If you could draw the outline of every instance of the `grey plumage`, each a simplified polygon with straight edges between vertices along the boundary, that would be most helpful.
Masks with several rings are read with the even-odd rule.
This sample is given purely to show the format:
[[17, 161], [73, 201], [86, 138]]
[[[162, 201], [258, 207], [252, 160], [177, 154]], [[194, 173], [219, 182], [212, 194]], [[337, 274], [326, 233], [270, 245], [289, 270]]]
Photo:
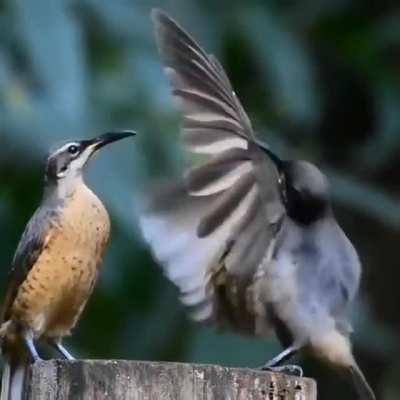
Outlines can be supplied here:
[[308, 347], [321, 357], [350, 371], [358, 383], [356, 387], [361, 398], [374, 400], [374, 395], [355, 362], [348, 339], [351, 329], [347, 313], [359, 287], [360, 265], [356, 251], [335, 220], [330, 203], [328, 181], [316, 166], [304, 161], [283, 161], [256, 139], [251, 124], [222, 67], [214, 57], [207, 54], [186, 31], [162, 11], [156, 10], [152, 13], [160, 55], [174, 95], [183, 114], [182, 131], [184, 146], [191, 152], [206, 155], [205, 160], [187, 171], [182, 182], [156, 189], [146, 200], [141, 212], [140, 222], [144, 237], [169, 278], [179, 287], [183, 303], [189, 306], [193, 317], [201, 321], [215, 322], [246, 334], [266, 337], [274, 330], [288, 349], [269, 363], [272, 368], [299, 349]]

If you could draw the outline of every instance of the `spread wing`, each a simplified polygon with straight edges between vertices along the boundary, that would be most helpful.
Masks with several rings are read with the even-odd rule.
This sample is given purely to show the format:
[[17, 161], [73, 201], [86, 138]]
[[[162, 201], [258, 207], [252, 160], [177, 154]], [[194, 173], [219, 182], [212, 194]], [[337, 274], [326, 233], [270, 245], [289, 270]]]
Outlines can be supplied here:
[[208, 54], [174, 21], [163, 12], [156, 10], [152, 13], [160, 55], [171, 84], [173, 96], [177, 99], [183, 114], [183, 126], [182, 133], [184, 145], [189, 151], [206, 155], [206, 161], [189, 169], [185, 174], [184, 183], [161, 189], [153, 193], [141, 215], [140, 223], [144, 236], [167, 275], [180, 288], [183, 302], [193, 308], [193, 317], [201, 321], [215, 317], [218, 312], [215, 279], [221, 282], [236, 276], [242, 282], [251, 277], [268, 252], [269, 245], [284, 212], [278, 185], [278, 171], [269, 157], [257, 145], [249, 119], [234, 92], [222, 67], [214, 57]]
[[0, 322], [6, 321], [9, 317], [10, 308], [16, 296], [21, 283], [23, 282], [44, 248], [50, 239], [49, 231], [51, 216], [51, 212], [43, 209], [39, 208], [34, 214], [28, 223], [18, 245], [17, 249], [14, 256], [11, 269], [9, 273], [5, 298], [2, 305], [1, 312]]

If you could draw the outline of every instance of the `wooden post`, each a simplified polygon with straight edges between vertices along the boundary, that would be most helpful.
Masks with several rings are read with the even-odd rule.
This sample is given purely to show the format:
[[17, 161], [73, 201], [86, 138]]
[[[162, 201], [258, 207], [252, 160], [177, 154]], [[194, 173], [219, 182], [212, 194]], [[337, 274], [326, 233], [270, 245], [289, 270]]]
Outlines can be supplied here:
[[316, 400], [316, 385], [314, 381], [308, 378], [300, 378], [279, 374], [249, 369], [228, 368], [214, 365], [180, 364], [181, 363], [94, 360], [86, 361], [68, 361], [52, 360], [35, 363], [31, 369], [31, 378], [27, 386], [27, 400], [34, 400], [194, 400]]

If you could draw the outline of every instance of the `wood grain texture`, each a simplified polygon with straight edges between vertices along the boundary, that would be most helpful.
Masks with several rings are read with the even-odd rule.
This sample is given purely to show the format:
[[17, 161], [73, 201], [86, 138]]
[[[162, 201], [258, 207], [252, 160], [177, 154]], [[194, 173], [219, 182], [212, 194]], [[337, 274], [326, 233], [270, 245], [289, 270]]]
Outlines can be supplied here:
[[135, 400], [272, 400], [316, 400], [316, 382], [308, 378], [300, 378], [249, 369], [228, 368], [214, 365], [202, 365], [159, 362], [115, 361], [69, 361], [52, 360], [37, 363], [31, 367], [31, 379], [27, 388], [27, 400], [106, 400], [120, 400], [124, 399]]

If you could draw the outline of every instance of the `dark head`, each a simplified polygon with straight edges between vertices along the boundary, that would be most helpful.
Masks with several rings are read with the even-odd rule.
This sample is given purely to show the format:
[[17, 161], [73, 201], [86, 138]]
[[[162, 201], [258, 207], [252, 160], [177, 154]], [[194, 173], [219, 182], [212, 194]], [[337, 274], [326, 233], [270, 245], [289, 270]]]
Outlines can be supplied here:
[[289, 216], [294, 220], [302, 224], [309, 224], [314, 222], [326, 215], [331, 209], [329, 191], [329, 184], [326, 178], [318, 168], [309, 162], [303, 161], [290, 161], [288, 162], [282, 162], [282, 169], [285, 178], [284, 197], [285, 205]]
[[135, 132], [129, 131], [106, 133], [89, 140], [78, 140], [65, 143], [57, 148], [49, 154], [46, 165], [45, 176], [46, 182], [49, 183], [60, 184], [68, 181], [71, 182], [77, 178], [81, 177], [83, 169], [92, 155], [104, 146], [127, 137], [135, 135]]

